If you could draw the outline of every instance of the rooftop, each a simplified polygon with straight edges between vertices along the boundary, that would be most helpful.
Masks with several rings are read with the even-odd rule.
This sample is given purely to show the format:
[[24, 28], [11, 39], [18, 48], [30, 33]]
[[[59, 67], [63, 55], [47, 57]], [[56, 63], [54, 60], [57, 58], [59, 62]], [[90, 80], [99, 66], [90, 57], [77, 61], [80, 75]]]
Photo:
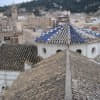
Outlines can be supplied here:
[[60, 25], [52, 29], [47, 32], [42, 34], [41, 36], [36, 39], [36, 42], [43, 43], [58, 44], [67, 44], [68, 38], [70, 39], [70, 43], [72, 44], [79, 43], [86, 43], [91, 39], [97, 39], [95, 38], [100, 37], [100, 34], [98, 34], [94, 32], [83, 29], [80, 29], [72, 26], [72, 25], [66, 24], [68, 25]]
[[5, 44], [1, 46], [0, 49], [0, 70], [4, 70], [15, 71], [23, 71], [24, 69], [24, 65], [25, 61], [28, 61], [33, 64], [36, 64], [40, 58], [38, 57], [37, 56], [37, 47], [32, 45], [9, 45]]
[[[66, 53], [62, 52], [57, 54], [56, 55], [46, 59], [35, 65], [36, 67], [31, 70], [29, 70], [25, 72], [23, 72], [15, 82], [11, 88], [5, 93], [5, 96], [6, 100], [64, 100], [64, 94], [65, 86], [64, 88], [65, 78], [65, 54]], [[71, 66], [73, 83], [72, 87], [73, 91], [73, 97], [76, 98], [80, 98], [74, 100], [84, 100], [81, 98], [85, 97], [90, 98], [89, 100], [95, 99], [96, 100], [100, 100], [100, 65], [97, 64], [93, 62], [89, 59], [85, 57], [75, 53], [71, 52], [71, 56], [70, 54], [71, 60]]]

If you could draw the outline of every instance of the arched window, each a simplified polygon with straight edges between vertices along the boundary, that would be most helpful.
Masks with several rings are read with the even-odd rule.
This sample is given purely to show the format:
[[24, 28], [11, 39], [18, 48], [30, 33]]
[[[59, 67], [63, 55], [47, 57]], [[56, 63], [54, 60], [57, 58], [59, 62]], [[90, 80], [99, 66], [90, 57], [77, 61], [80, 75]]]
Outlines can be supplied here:
[[58, 53], [62, 51], [62, 50], [59, 49], [55, 52]]
[[82, 50], [81, 49], [77, 49], [76, 52], [80, 54], [82, 53]]
[[47, 54], [45, 53], [47, 52], [46, 48], [43, 48], [43, 53]]
[[91, 50], [92, 54], [94, 54], [96, 52], [96, 48], [94, 46]]

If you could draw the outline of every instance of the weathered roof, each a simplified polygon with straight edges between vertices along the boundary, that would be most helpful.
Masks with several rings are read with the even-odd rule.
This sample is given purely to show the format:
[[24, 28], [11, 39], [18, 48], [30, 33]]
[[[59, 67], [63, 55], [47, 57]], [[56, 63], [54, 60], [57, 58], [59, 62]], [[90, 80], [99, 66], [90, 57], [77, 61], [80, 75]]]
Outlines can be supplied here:
[[[64, 100], [64, 94], [65, 84], [64, 86], [65, 80], [65, 54], [66, 53], [62, 52], [56, 55], [46, 59], [34, 66], [38, 66], [36, 67], [31, 70], [25, 72], [20, 75], [13, 85], [5, 94], [5, 100]], [[75, 53], [71, 53], [71, 65], [73, 84], [73, 96], [77, 98], [81, 98], [77, 100], [82, 100], [81, 96], [82, 97], [84, 96], [91, 97], [91, 100], [95, 98], [95, 100], [100, 100], [100, 65], [97, 64], [91, 61], [87, 58], [79, 55]], [[79, 83], [77, 84], [77, 88], [75, 88], [74, 83], [76, 83], [75, 79]]]
[[5, 45], [7, 44], [3, 45], [0, 47], [0, 70], [10, 70], [15, 71], [13, 70], [19, 71], [23, 71], [24, 69], [24, 62], [27, 61], [32, 62], [30, 63], [35, 64], [38, 60], [39, 58], [37, 56], [37, 47], [32, 45], [27, 46], [29, 45]]
[[98, 62], [99, 64], [100, 62], [100, 55], [98, 55], [94, 60]]

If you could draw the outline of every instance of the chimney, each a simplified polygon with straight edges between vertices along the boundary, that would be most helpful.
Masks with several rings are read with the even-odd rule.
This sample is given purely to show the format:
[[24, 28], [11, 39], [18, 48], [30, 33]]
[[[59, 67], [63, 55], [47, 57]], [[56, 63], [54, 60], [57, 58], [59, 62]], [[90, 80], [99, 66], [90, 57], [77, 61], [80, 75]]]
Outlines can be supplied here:
[[32, 68], [32, 63], [28, 62], [30, 61], [25, 61], [24, 66], [24, 71], [28, 70]]

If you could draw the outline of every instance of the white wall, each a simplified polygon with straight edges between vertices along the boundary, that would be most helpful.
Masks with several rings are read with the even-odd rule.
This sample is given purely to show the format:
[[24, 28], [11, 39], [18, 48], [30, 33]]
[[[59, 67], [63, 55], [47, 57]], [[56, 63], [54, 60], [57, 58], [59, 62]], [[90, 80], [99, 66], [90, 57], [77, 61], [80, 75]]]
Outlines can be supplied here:
[[[56, 45], [52, 45], [48, 44], [50, 45], [46, 44], [38, 44], [38, 56], [40, 56], [44, 58], [50, 57], [52, 55], [56, 54], [56, 50], [60, 49], [61, 50], [65, 50], [65, 47], [63, 46]], [[46, 49], [47, 52], [45, 53], [43, 52], [43, 48], [47, 48]]]
[[[80, 53], [84, 56], [87, 56], [89, 58], [94, 58], [99, 55], [100, 55], [100, 43], [92, 43], [90, 44], [82, 44], [72, 45], [70, 46], [70, 50], [75, 51], [76, 53], [77, 49], [83, 50], [82, 51], [82, 53]], [[51, 44], [53, 45], [49, 44], [37, 44], [38, 48], [38, 55], [44, 58], [50, 57], [51, 56], [57, 53], [55, 52], [58, 50], [65, 50], [66, 48], [66, 46], [62, 45], [55, 45]], [[95, 52], [93, 54], [92, 52], [92, 48], [95, 48]], [[46, 50], [46, 53], [43, 52], [43, 48], [47, 49]]]
[[25, 61], [24, 65], [24, 69], [25, 71], [31, 69], [32, 68], [32, 64], [30, 62], [26, 61]]
[[21, 72], [16, 72], [4, 71], [0, 71], [0, 93], [2, 91], [2, 87], [3, 87], [7, 84], [8, 87], [10, 87], [14, 81], [15, 80], [16, 80], [20, 73]]
[[[88, 50], [87, 48], [88, 52], [87, 50], [88, 53], [87, 54], [88, 58], [94, 58], [99, 55], [100, 55], [100, 43], [93, 43], [91, 44], [90, 44], [87, 46]], [[93, 54], [92, 52], [92, 48], [95, 48], [95, 52]]]
[[75, 52], [79, 49], [83, 52], [81, 53], [83, 56], [87, 56], [87, 44], [78, 44], [76, 45], [72, 45], [70, 46], [70, 50], [71, 50]]

